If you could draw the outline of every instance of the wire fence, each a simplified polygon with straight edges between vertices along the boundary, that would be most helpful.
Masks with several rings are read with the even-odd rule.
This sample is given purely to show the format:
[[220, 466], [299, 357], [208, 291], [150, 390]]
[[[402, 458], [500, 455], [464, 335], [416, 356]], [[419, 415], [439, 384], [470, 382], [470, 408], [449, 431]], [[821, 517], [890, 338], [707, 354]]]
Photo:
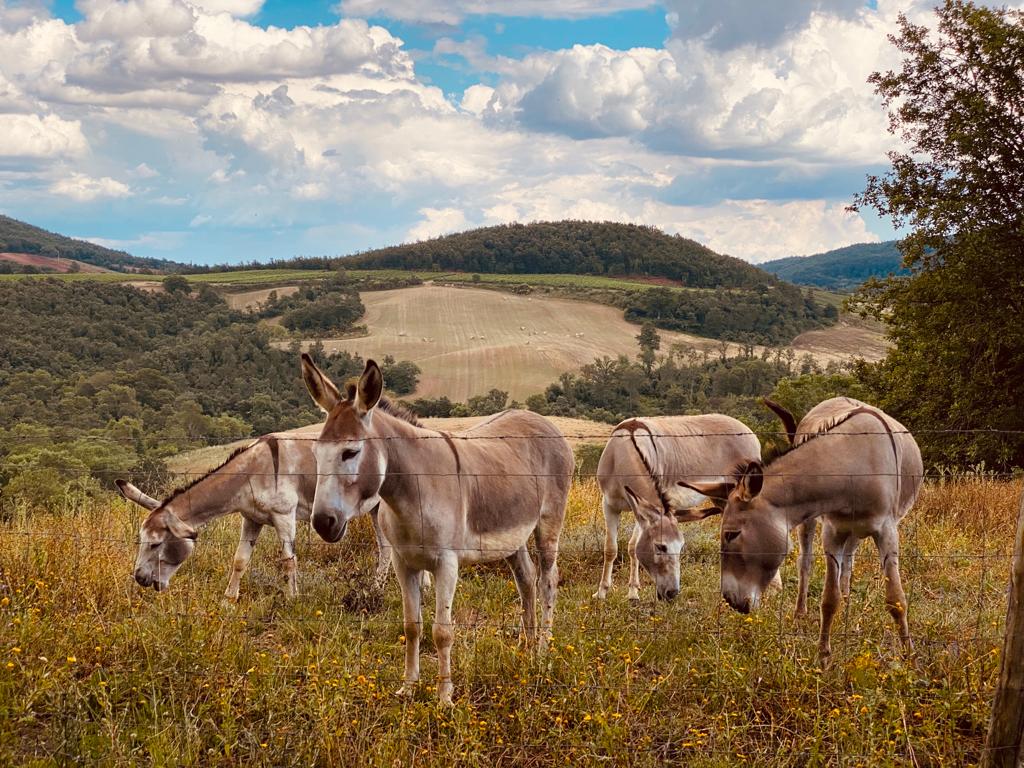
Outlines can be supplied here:
[[[816, 655], [818, 622], [794, 619], [796, 552], [789, 553], [783, 566], [784, 591], [766, 597], [760, 614], [742, 618], [721, 602], [718, 578], [723, 564], [718, 522], [682, 526], [681, 594], [672, 604], [655, 601], [651, 581], [641, 568], [640, 602], [623, 604], [631, 555], [626, 544], [633, 517], [624, 510], [612, 599], [601, 603], [593, 598], [605, 555], [605, 524], [596, 472], [576, 470], [569, 516], [558, 551], [561, 580], [549, 662], [504, 659], [522, 632], [519, 601], [501, 557], [510, 552], [480, 539], [475, 547], [446, 543], [436, 549], [499, 562], [463, 569], [455, 602], [455, 683], [479, 698], [500, 686], [524, 686], [538, 695], [632, 701], [624, 686], [669, 687], [674, 698], [729, 697], [739, 686], [775, 701], [796, 698], [826, 719], [839, 700], [849, 695], [849, 685], [823, 676]], [[282, 599], [283, 565], [273, 543], [264, 542], [244, 579], [241, 600], [228, 610], [217, 606], [218, 593], [230, 571], [236, 525], [230, 518], [213, 522], [198, 537], [194, 554], [177, 569], [168, 594], [145, 593], [131, 579], [140, 544], [138, 528], [149, 513], [102, 496], [87, 503], [61, 527], [61, 517], [27, 510], [16, 498], [0, 497], [0, 592], [24, 609], [34, 571], [43, 580], [50, 569], [67, 576], [101, 561], [113, 596], [98, 598], [98, 578], [82, 583], [80, 596], [62, 586], [69, 613], [102, 637], [115, 636], [129, 626], [159, 645], [161, 631], [176, 635], [213, 623], [232, 635], [280, 636], [288, 649], [267, 651], [274, 664], [263, 664], [250, 652], [224, 671], [235, 679], [335, 679], [353, 687], [358, 677], [372, 677], [378, 686], [398, 686], [406, 631], [394, 576], [379, 588], [374, 580], [374, 545], [364, 522], [337, 546], [320, 541], [307, 525], [299, 526], [296, 541], [298, 597]], [[987, 697], [1003, 628], [1006, 574], [1011, 560], [1010, 512], [1016, 508], [1017, 472], [992, 472], [956, 475], [932, 470], [909, 475], [888, 471], [782, 471], [768, 463], [767, 471], [787, 486], [808, 481], [918, 479], [925, 482], [922, 498], [902, 521], [900, 558], [916, 657], [929, 676], [945, 673], [956, 677], [956, 687]], [[835, 623], [832, 639], [835, 656], [847, 665], [866, 649], [894, 661], [899, 655], [883, 597], [885, 583], [869, 544], [859, 549], [853, 589]], [[216, 476], [241, 487], [238, 504], [269, 510], [261, 489], [269, 479], [288, 486], [330, 475], [350, 480], [352, 473], [236, 466], [233, 460], [210, 472], [175, 470], [167, 474], [176, 483]], [[484, 485], [499, 477], [511, 479], [530, 495], [553, 474], [493, 468], [473, 472], [419, 467], [395, 475], [411, 484]], [[774, 649], [789, 661], [789, 677], [736, 673], [735, 659], [765, 658]], [[787, 725], [747, 722], [748, 741], [777, 741]], [[57, 465], [50, 467], [66, 475], [122, 476], [124, 468]], [[878, 755], [836, 748], [833, 763], [869, 763]], [[818, 602], [824, 555], [815, 543], [811, 612]], [[706, 480], [730, 475], [724, 471], [655, 476], [664, 486], [679, 479]], [[665, 759], [685, 759], [688, 749], [671, 740], [651, 749]], [[179, 496], [177, 509], [188, 509], [204, 491], [202, 482]], [[735, 757], [734, 745], [705, 747], [699, 754]], [[617, 472], [603, 480], [651, 480], [651, 474]], [[424, 589], [424, 625], [428, 639], [433, 593]], [[516, 745], [522, 749], [546, 749], [551, 742], [524, 738]], [[671, 632], [685, 638], [688, 648], [672, 649]], [[615, 665], [616, 672], [602, 679], [596, 665]], [[316, 438], [279, 438], [310, 448]], [[106, 666], [109, 675], [129, 674], [114, 661]], [[691, 437], [724, 439], [737, 433], [703, 433]], [[1002, 487], [997, 499], [973, 486]], [[424, 508], [405, 511], [423, 526]], [[90, 514], [111, 527], [89, 528]], [[337, 654], [344, 664], [328, 664], [323, 654]], [[415, 438], [433, 440], [455, 437], [438, 434]], [[433, 684], [428, 661], [423, 685]], [[854, 433], [886, 437], [885, 430]], [[971, 754], [985, 753], [975, 738]], [[431, 503], [422, 487], [419, 505]], [[752, 547], [748, 557], [765, 553]]]

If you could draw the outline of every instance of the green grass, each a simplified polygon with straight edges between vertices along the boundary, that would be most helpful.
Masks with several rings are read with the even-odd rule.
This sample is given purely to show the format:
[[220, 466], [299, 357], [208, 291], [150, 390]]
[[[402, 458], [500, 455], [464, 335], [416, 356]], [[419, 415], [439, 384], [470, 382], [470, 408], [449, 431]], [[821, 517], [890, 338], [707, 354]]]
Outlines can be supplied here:
[[[832, 668], [820, 670], [815, 659], [817, 620], [791, 618], [796, 574], [791, 561], [784, 568], [785, 590], [748, 618], [722, 607], [718, 594], [716, 527], [712, 521], [688, 527], [680, 597], [670, 605], [656, 604], [646, 580], [640, 605], [626, 602], [624, 565], [617, 570], [614, 591], [604, 604], [591, 599], [600, 566], [599, 494], [592, 482], [574, 487], [560, 561], [562, 578], [552, 651], [540, 658], [517, 644], [517, 596], [504, 566], [465, 570], [456, 596], [455, 707], [439, 709], [431, 689], [436, 667], [426, 632], [422, 688], [410, 702], [392, 696], [401, 679], [402, 637], [400, 599], [392, 581], [380, 601], [366, 591], [374, 554], [369, 526], [360, 520], [340, 546], [328, 546], [302, 529], [299, 545], [301, 597], [290, 602], [281, 597], [272, 535], [265, 533], [237, 606], [219, 604], [237, 534], [237, 519], [222, 520], [201, 533], [196, 551], [165, 594], [141, 590], [130, 580], [139, 515], [111, 497], [86, 509], [44, 512], [0, 526], [0, 764], [207, 765], [622, 765], [962, 765], [978, 762], [998, 667], [1010, 544], [1020, 483], [969, 482], [928, 489], [903, 526], [903, 568], [917, 653], [909, 660], [900, 653], [885, 609], [876, 555], [868, 542], [860, 550], [851, 603], [837, 618]], [[818, 602], [822, 566], [818, 559], [811, 602]]]

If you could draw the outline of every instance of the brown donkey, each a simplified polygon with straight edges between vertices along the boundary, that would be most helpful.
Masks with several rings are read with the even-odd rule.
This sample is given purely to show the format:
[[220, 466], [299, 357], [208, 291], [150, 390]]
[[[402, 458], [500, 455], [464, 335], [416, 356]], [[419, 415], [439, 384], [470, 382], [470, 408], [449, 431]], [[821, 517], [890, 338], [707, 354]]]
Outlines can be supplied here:
[[679, 593], [679, 562], [684, 540], [676, 522], [695, 518], [689, 511], [706, 501], [705, 497], [675, 484], [682, 478], [693, 481], [718, 480], [730, 473], [738, 463], [760, 460], [760, 443], [752, 431], [737, 419], [721, 414], [628, 419], [616, 427], [600, 458], [597, 475], [601, 491], [606, 532], [602, 576], [594, 598], [604, 599], [612, 584], [613, 565], [618, 552], [618, 533], [621, 511], [628, 508], [633, 511], [635, 522], [629, 543], [630, 571], [628, 599], [639, 599], [640, 569], [641, 564], [655, 582], [658, 599], [671, 600]]
[[823, 541], [826, 558], [826, 577], [821, 606], [819, 654], [826, 664], [831, 655], [830, 632], [843, 587], [848, 588], [854, 550], [863, 538], [872, 537], [878, 549], [886, 585], [886, 604], [895, 621], [904, 647], [911, 648], [906, 599], [899, 570], [899, 523], [916, 501], [924, 477], [920, 450], [910, 433], [897, 421], [876, 408], [849, 398], [832, 398], [813, 408], [795, 429], [795, 447], [764, 466], [754, 461], [739, 469], [737, 478], [723, 483], [681, 483], [708, 496], [726, 501], [721, 534], [721, 587], [723, 596], [734, 609], [746, 613], [757, 607], [761, 595], [787, 554], [792, 529], [823, 517]]
[[[240, 537], [233, 561], [225, 598], [232, 601], [238, 598], [241, 579], [249, 563], [257, 540], [264, 526], [272, 526], [280, 542], [288, 596], [297, 595], [297, 564], [294, 545], [296, 521], [309, 521], [315, 488], [316, 461], [313, 452], [314, 440], [270, 434], [234, 452], [223, 464], [161, 502], [149, 496], [125, 480], [116, 480], [117, 487], [124, 497], [151, 512], [141, 527], [139, 548], [134, 574], [138, 584], [161, 591], [167, 588], [171, 578], [192, 551], [198, 530], [217, 517], [238, 512], [242, 518]], [[382, 586], [387, 577], [390, 560], [390, 546], [382, 535], [375, 509], [370, 512], [378, 545], [376, 584]]]
[[379, 366], [369, 359], [356, 388], [345, 397], [306, 354], [302, 357], [303, 378], [314, 400], [328, 415], [316, 448], [317, 484], [311, 519], [314, 529], [328, 541], [340, 540], [350, 519], [384, 501], [379, 514], [382, 530], [393, 548], [392, 559], [402, 592], [406, 642], [404, 683], [400, 693], [410, 694], [419, 678], [419, 648], [421, 632], [420, 572], [433, 573], [436, 604], [432, 635], [438, 653], [440, 702], [452, 703], [450, 655], [453, 642], [452, 605], [461, 565], [505, 559], [512, 571], [523, 606], [523, 629], [528, 640], [537, 637], [536, 612], [537, 568], [526, 546], [532, 533], [540, 557], [541, 647], [545, 646], [551, 629], [558, 580], [557, 551], [575, 461], [567, 440], [550, 421], [536, 414], [518, 410], [507, 410], [462, 433], [448, 434], [421, 428], [378, 408], [384, 383]]

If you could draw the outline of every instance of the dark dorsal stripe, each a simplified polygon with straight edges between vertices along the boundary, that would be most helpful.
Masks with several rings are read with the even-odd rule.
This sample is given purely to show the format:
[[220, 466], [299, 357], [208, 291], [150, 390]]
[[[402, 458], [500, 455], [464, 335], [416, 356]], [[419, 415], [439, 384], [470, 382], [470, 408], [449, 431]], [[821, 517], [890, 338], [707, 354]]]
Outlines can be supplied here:
[[276, 490], [278, 485], [279, 471], [279, 444], [277, 436], [271, 435], [262, 439], [270, 450], [272, 461], [275, 489]]
[[[793, 453], [822, 435], [827, 433], [857, 415], [868, 414], [873, 416], [881, 422], [889, 437], [897, 465], [897, 483], [899, 483], [899, 457], [894, 435], [891, 428], [883, 416], [874, 409], [866, 406], [859, 406], [824, 425], [813, 434], [809, 434], [803, 442], [790, 448], [777, 456], [769, 462], [763, 466], [767, 467], [776, 462], [780, 459]], [[738, 474], [743, 474], [742, 470], [748, 465], [741, 463], [737, 468]]]
[[639, 447], [636, 438], [636, 430], [641, 429], [646, 431], [651, 440], [656, 456], [658, 451], [654, 436], [649, 427], [638, 419], [630, 419], [620, 424], [617, 428], [628, 431], [633, 445], [650, 478], [661, 503], [664, 514], [671, 516], [670, 503], [656, 473]]
[[456, 467], [456, 474], [461, 477], [461, 459], [454, 440], [450, 434], [445, 432], [441, 432], [445, 440], [452, 452], [455, 459]]

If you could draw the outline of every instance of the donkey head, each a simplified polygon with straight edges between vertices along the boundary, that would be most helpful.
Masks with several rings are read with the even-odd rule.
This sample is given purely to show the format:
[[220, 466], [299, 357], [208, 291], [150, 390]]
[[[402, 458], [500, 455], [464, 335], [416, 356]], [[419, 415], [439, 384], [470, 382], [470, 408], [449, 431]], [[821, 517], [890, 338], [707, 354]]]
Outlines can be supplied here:
[[340, 541], [349, 521], [362, 513], [371, 511], [380, 501], [379, 491], [385, 477], [387, 457], [382, 441], [373, 439], [373, 414], [383, 392], [383, 376], [375, 361], [368, 360], [359, 382], [343, 396], [331, 380], [316, 366], [308, 355], [302, 354], [302, 376], [314, 401], [328, 416], [314, 449], [317, 466], [317, 481], [311, 516], [312, 526], [321, 537], [329, 542]]
[[757, 608], [761, 596], [772, 580], [789, 551], [790, 542], [784, 518], [771, 514], [771, 504], [760, 495], [764, 479], [762, 463], [754, 461], [740, 467], [736, 477], [716, 483], [679, 483], [713, 499], [724, 506], [721, 533], [721, 588], [723, 597], [737, 612], [746, 613]]
[[196, 535], [195, 528], [178, 517], [167, 507], [124, 480], [117, 480], [116, 484], [122, 496], [151, 512], [140, 527], [139, 546], [133, 577], [140, 586], [153, 588], [157, 591], [166, 590], [172, 577], [193, 551]]
[[636, 543], [635, 557], [655, 582], [657, 598], [661, 600], [672, 600], [678, 595], [680, 583], [679, 561], [684, 541], [674, 518], [662, 509], [636, 494], [628, 485], [623, 488], [626, 498], [633, 512], [640, 533]]

